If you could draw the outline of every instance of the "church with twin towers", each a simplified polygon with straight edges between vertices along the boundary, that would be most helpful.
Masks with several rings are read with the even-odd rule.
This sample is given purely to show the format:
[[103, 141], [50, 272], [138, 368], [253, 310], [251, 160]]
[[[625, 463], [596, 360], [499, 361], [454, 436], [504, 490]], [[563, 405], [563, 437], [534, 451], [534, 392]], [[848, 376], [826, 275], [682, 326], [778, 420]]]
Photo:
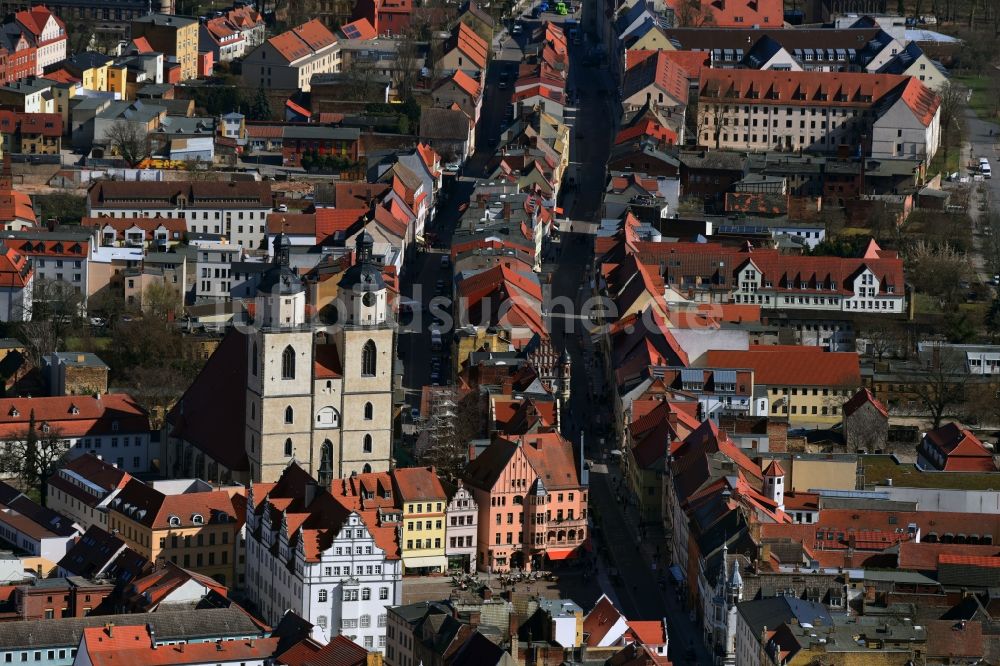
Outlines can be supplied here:
[[330, 325], [309, 321], [306, 287], [289, 265], [290, 242], [282, 233], [275, 238], [272, 264], [262, 279], [245, 325], [230, 330], [193, 383], [167, 416], [164, 461], [172, 474], [198, 476], [214, 482], [233, 481], [244, 483], [275, 482], [292, 460], [326, 486], [331, 480], [357, 473], [389, 470], [392, 453], [393, 413], [393, 374], [396, 328], [388, 293], [380, 268], [372, 259], [373, 238], [366, 231], [358, 236], [355, 262], [339, 280], [337, 323]]

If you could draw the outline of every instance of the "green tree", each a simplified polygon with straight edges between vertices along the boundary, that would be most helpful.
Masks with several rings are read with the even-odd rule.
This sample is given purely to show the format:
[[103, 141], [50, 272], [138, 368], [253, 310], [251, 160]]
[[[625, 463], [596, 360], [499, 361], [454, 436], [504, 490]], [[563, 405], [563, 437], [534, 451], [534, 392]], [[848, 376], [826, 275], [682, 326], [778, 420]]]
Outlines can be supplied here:
[[263, 87], [259, 87], [253, 99], [248, 105], [246, 114], [250, 120], [259, 120], [257, 121], [269, 120], [272, 118], [272, 114], [269, 97]]

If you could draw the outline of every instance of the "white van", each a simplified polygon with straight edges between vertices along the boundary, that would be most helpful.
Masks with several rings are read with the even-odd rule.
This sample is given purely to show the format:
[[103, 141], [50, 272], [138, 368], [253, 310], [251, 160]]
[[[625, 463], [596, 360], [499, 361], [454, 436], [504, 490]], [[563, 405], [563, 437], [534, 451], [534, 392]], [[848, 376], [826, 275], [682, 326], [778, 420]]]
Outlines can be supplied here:
[[980, 171], [985, 179], [991, 179], [991, 166], [989, 162], [986, 158], [981, 158], [980, 165]]

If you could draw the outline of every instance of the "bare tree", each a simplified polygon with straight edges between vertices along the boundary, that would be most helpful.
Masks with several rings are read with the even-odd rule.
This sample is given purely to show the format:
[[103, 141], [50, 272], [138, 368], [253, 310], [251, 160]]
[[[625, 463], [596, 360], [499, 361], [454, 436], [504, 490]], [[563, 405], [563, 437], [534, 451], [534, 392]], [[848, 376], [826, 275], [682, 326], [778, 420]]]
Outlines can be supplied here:
[[909, 392], [914, 396], [922, 408], [922, 413], [931, 420], [933, 428], [938, 428], [945, 417], [952, 416], [954, 411], [965, 402], [967, 375], [963, 364], [951, 355], [935, 351], [923, 373], [910, 378]]
[[165, 282], [153, 282], [145, 290], [142, 304], [144, 313], [166, 320], [178, 313], [183, 306], [182, 298], [178, 289], [172, 285]]
[[907, 271], [917, 291], [936, 297], [942, 307], [957, 304], [962, 283], [971, 277], [971, 267], [967, 255], [956, 250], [948, 243], [936, 246], [920, 240], [905, 255]]
[[191, 379], [179, 369], [169, 365], [160, 367], [138, 366], [131, 368], [124, 374], [124, 389], [149, 413], [151, 429], [158, 430], [163, 426], [165, 415], [173, 406], [187, 388]]
[[0, 469], [5, 474], [16, 478], [24, 489], [42, 488], [50, 475], [58, 468], [59, 464], [65, 457], [69, 449], [69, 442], [63, 438], [60, 431], [44, 422], [40, 424], [36, 423], [34, 409], [30, 414], [27, 428], [12, 439], [5, 442], [0, 457]]
[[31, 364], [37, 368], [41, 366], [41, 358], [58, 350], [62, 342], [57, 336], [52, 321], [31, 321], [22, 323], [18, 326], [21, 338], [26, 341], [26, 347]]
[[879, 322], [865, 327], [859, 331], [859, 338], [866, 339], [872, 355], [877, 362], [882, 362], [886, 356], [905, 356], [907, 349], [906, 334], [901, 325], [895, 322]]
[[150, 155], [150, 145], [148, 133], [142, 129], [138, 123], [134, 123], [124, 119], [118, 119], [105, 130], [104, 138], [113, 153], [121, 156], [128, 166], [133, 167]]
[[961, 122], [962, 113], [965, 105], [966, 91], [951, 81], [947, 81], [937, 92], [941, 100], [940, 109], [940, 122], [943, 134], [942, 139], [943, 161], [946, 165], [949, 149], [956, 138], [961, 136], [962, 131]]

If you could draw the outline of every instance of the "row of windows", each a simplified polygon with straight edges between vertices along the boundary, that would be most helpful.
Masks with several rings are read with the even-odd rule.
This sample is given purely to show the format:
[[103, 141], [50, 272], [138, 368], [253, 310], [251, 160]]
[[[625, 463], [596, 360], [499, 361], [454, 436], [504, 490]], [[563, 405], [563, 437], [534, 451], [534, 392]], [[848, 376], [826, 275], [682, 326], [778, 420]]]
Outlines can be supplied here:
[[[75, 658], [78, 649], [70, 649], [48, 650], [45, 652], [47, 661], [54, 661], [58, 652], [58, 660], [67, 660], [67, 653], [69, 658]], [[33, 656], [32, 661], [42, 661], [43, 651], [36, 651], [32, 652], [21, 652], [19, 662], [29, 662], [29, 655]], [[14, 660], [14, 653], [9, 652], [4, 655], [4, 663], [12, 663]]]
[[[342, 592], [342, 601], [359, 601], [359, 590], [346, 588]], [[364, 587], [360, 589], [360, 600], [364, 601], [371, 600], [372, 596], [372, 588], [368, 587]], [[379, 600], [387, 600], [389, 597], [389, 587], [380, 587], [378, 593]], [[327, 601], [327, 590], [320, 589], [318, 595], [318, 601], [323, 602]]]

